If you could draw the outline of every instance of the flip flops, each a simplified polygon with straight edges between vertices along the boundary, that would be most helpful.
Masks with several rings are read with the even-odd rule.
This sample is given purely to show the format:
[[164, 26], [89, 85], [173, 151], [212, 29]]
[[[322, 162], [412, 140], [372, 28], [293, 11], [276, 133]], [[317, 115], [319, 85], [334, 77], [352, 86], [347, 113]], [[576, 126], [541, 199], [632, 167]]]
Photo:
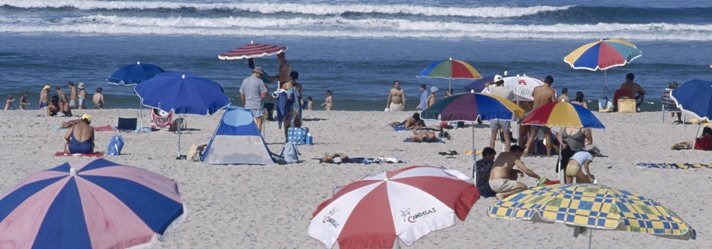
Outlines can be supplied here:
[[456, 155], [458, 155], [457, 151], [451, 150], [450, 151], [444, 152], [440, 151], [442, 152], [438, 152], [438, 154], [443, 155], [451, 156]]

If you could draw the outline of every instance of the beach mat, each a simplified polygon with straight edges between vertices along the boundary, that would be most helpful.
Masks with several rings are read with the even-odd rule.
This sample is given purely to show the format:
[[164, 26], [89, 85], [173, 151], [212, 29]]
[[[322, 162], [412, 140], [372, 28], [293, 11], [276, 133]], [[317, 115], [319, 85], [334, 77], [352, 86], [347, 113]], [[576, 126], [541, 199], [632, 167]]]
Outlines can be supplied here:
[[106, 125], [102, 126], [99, 126], [94, 128], [96, 132], [112, 131], [116, 131], [116, 129], [111, 125]]
[[432, 142], [417, 142], [410, 139], [412, 138], [407, 138], [403, 140], [404, 142], [413, 143], [445, 143], [445, 141], [440, 138], [437, 139], [439, 140]]
[[359, 157], [350, 157], [346, 160], [342, 160], [339, 162], [324, 162], [323, 159], [319, 158], [312, 158], [319, 161], [319, 163], [340, 164], [344, 163], [355, 164], [376, 164], [389, 163], [387, 164], [394, 163], [403, 163], [405, 162], [401, 160], [396, 157], [377, 157], [373, 158]]
[[640, 168], [647, 168], [670, 169], [680, 169], [701, 168], [712, 168], [712, 163], [708, 164], [700, 163], [663, 163], [643, 162], [639, 162], [634, 165]]
[[71, 156], [82, 157], [101, 157], [105, 154], [102, 152], [97, 152], [90, 154], [77, 153], [73, 154], [66, 154], [62, 151], [59, 151], [55, 153], [56, 158], [57, 157], [67, 157]]

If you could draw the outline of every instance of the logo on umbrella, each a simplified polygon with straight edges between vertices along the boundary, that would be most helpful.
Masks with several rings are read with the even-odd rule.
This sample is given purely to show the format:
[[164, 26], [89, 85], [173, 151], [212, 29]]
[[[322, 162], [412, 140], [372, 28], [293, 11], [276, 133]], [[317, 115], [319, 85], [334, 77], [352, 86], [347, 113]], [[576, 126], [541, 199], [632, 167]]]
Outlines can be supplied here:
[[415, 223], [417, 219], [427, 216], [427, 215], [435, 213], [436, 211], [435, 207], [416, 213], [413, 215], [410, 214], [410, 208], [404, 209], [406, 210], [401, 210], [401, 215], [404, 219], [403, 222]]
[[518, 84], [521, 85], [525, 85], [526, 86], [527, 85], [526, 80], [522, 79], [520, 79], [519, 81], [518, 79]]
[[339, 211], [337, 208], [334, 208], [330, 210], [324, 218], [322, 222], [323, 223], [327, 223], [327, 222], [333, 226], [334, 228], [338, 228], [340, 224], [334, 219], [331, 216], [335, 214], [335, 213]]

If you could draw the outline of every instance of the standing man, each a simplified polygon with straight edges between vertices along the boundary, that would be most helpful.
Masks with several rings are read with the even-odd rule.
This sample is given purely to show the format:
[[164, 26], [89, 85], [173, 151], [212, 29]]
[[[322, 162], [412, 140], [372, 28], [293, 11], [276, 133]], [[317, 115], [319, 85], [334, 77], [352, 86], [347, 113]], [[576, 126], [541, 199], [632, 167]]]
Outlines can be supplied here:
[[437, 87], [433, 86], [430, 91], [431, 92], [428, 98], [427, 99], [427, 107], [433, 106], [437, 101], [437, 99], [436, 94], [439, 89]]
[[[553, 76], [547, 75], [544, 81], [546, 84], [539, 86], [535, 87], [533, 91], [533, 106], [532, 110], [535, 110], [541, 106], [552, 102], [556, 102], [555, 91], [551, 86], [554, 81]], [[526, 156], [531, 152], [531, 148], [533, 143], [537, 136], [537, 132], [541, 129], [544, 133], [546, 144], [546, 149], [547, 157], [551, 157], [552, 141], [551, 136], [551, 132], [549, 128], [545, 126], [540, 127], [531, 125], [529, 130], [528, 139], [524, 150], [523, 155]]]
[[[495, 142], [497, 135], [502, 131], [504, 139], [505, 147], [504, 151], [508, 151], [508, 150], [511, 145], [510, 131], [511, 127], [510, 121], [498, 119], [491, 119], [490, 122], [491, 133], [490, 142], [490, 148], [495, 148]], [[493, 95], [499, 96], [505, 98], [509, 100], [513, 100], [514, 96], [513, 91], [504, 87], [503, 85], [504, 83], [502, 75], [494, 75], [494, 84], [487, 87], [489, 93]]]
[[261, 133], [263, 129], [263, 119], [264, 111], [263, 100], [266, 96], [267, 90], [261, 79], [265, 73], [261, 67], [255, 67], [252, 71], [252, 75], [243, 80], [239, 90], [241, 99], [245, 108], [251, 111], [255, 119], [255, 120], [258, 129]]
[[568, 94], [568, 88], [562, 88], [561, 93], [561, 94], [558, 98], [558, 102], [564, 102], [568, 103], [570, 102], [570, 98]]
[[69, 102], [69, 104], [70, 108], [75, 109], [77, 108], [78, 96], [78, 92], [77, 88], [74, 83], [75, 82], [69, 81], [67, 85], [70, 91]]
[[405, 104], [405, 96], [404, 91], [400, 86], [400, 82], [396, 80], [396, 81], [393, 82], [393, 88], [390, 89], [389, 95], [387, 101], [386, 110], [391, 111], [403, 111]]
[[428, 106], [427, 104], [427, 100], [430, 93], [427, 90], [427, 88], [425, 84], [421, 84], [420, 87], [421, 93], [419, 101], [420, 99], [420, 101], [417, 107], [417, 110], [420, 111], [426, 110]]
[[621, 85], [620, 89], [627, 89], [635, 96], [633, 96], [636, 100], [636, 110], [640, 112], [640, 105], [643, 103], [646, 92], [638, 83], [634, 82], [635, 77], [633, 73], [628, 73], [625, 77], [625, 82]]
[[271, 82], [272, 81], [278, 81], [278, 88], [276, 89], [281, 89], [283, 84], [290, 80], [291, 66], [287, 61], [285, 57], [285, 53], [283, 52], [276, 55], [280, 63], [278, 71], [278, 75], [270, 77]]

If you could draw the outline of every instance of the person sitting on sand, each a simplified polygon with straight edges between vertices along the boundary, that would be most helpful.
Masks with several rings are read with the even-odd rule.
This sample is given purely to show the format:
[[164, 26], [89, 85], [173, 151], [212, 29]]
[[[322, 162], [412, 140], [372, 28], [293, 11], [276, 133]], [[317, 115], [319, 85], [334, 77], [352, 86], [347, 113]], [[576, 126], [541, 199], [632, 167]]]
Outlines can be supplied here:
[[58, 112], [63, 112], [64, 116], [71, 117], [72, 115], [71, 110], [67, 102], [61, 102], [59, 97], [57, 95], [53, 95], [50, 100], [50, 102], [48, 106], [47, 107], [47, 115], [49, 116], [53, 116], [57, 115]]
[[333, 94], [331, 90], [327, 90], [325, 91], [326, 99], [325, 97], [325, 102], [320, 105], [327, 111], [331, 110], [331, 109], [333, 105], [333, 98], [332, 96]]
[[414, 130], [412, 135], [409, 139], [409, 141], [414, 142], [439, 142], [439, 140], [437, 136], [434, 131], [426, 130]]
[[708, 127], [703, 128], [702, 136], [697, 138], [694, 145], [694, 149], [697, 150], [703, 150], [707, 151], [712, 150], [712, 128]]
[[569, 184], [574, 182], [574, 178], [576, 183], [593, 183], [595, 179], [594, 175], [591, 174], [590, 168], [590, 164], [593, 160], [593, 155], [596, 155], [600, 153], [597, 147], [591, 145], [587, 145], [583, 151], [576, 152], [570, 159], [566, 167], [565, 176], [565, 183]]
[[482, 197], [491, 197], [495, 196], [495, 192], [490, 188], [489, 183], [489, 179], [493, 163], [496, 155], [496, 151], [490, 147], [485, 147], [482, 151], [482, 159], [478, 160], [475, 164], [476, 173], [476, 185]]
[[64, 137], [66, 141], [64, 148], [64, 153], [68, 154], [81, 153], [86, 154], [90, 154], [94, 152], [94, 128], [90, 124], [92, 119], [91, 115], [87, 114], [83, 114], [81, 118], [82, 122], [78, 122], [74, 124]]
[[529, 168], [520, 160], [524, 151], [519, 145], [513, 145], [508, 152], [503, 152], [499, 154], [493, 163], [493, 166], [491, 170], [489, 181], [490, 188], [495, 192], [498, 199], [503, 199], [513, 194], [526, 190], [527, 186], [523, 183], [517, 180], [518, 176], [518, 171], [513, 169], [515, 166], [523, 173], [533, 178], [540, 179], [541, 177]]
[[584, 96], [583, 92], [579, 91], [578, 90], [575, 94], [575, 98], [569, 102], [572, 104], [576, 104], [588, 109], [588, 107], [586, 101], [584, 100]]

